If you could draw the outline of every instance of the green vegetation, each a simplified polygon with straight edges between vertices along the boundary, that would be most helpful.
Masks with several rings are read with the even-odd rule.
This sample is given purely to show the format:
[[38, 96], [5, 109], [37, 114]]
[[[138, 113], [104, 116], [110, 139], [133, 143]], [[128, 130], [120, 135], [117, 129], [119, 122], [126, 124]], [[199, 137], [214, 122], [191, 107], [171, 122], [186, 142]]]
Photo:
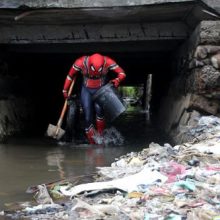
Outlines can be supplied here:
[[140, 96], [141, 90], [140, 92], [140, 87], [124, 86], [125, 87], [120, 87], [120, 93], [121, 93], [123, 97], [127, 97], [136, 98]]

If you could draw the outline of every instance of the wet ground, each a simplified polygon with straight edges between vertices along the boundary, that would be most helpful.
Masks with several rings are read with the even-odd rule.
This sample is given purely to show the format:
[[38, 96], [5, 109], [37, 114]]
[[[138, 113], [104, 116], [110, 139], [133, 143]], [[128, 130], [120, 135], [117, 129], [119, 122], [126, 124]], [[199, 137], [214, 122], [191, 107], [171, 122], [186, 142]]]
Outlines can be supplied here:
[[28, 187], [31, 186], [60, 180], [65, 178], [70, 179], [82, 175], [89, 175], [94, 172], [97, 166], [108, 166], [118, 157], [132, 151], [138, 151], [148, 146], [149, 143], [154, 142], [164, 145], [163, 144], [169, 141], [168, 137], [160, 132], [150, 125], [146, 123], [145, 115], [139, 111], [127, 111], [127, 113], [123, 115], [112, 124], [120, 133], [124, 139], [124, 143], [119, 146], [108, 145], [108, 146], [91, 146], [84, 144], [77, 145], [71, 144], [57, 143], [48, 139], [43, 137], [39, 138], [19, 138], [8, 140], [7, 144], [0, 144], [0, 210], [5, 209], [8, 203], [25, 201], [33, 199], [33, 195], [25, 192]]

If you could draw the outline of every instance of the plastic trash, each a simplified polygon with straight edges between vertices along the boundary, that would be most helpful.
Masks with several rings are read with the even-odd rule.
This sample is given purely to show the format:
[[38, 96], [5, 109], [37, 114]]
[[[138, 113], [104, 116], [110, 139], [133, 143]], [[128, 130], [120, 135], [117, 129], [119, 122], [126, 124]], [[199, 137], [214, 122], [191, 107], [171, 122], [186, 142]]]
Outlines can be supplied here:
[[179, 215], [173, 214], [171, 214], [167, 216], [163, 219], [166, 220], [182, 220], [182, 217]]
[[190, 191], [195, 191], [196, 187], [194, 183], [190, 181], [179, 181], [174, 184], [174, 188], [181, 188], [186, 189]]
[[39, 205], [30, 207], [26, 207], [26, 208], [22, 210], [28, 214], [28, 215], [41, 213], [54, 212], [58, 210], [60, 210], [64, 208], [60, 205], [56, 204], [41, 204]]
[[169, 162], [165, 164], [164, 165], [160, 170], [163, 174], [167, 176], [168, 178], [167, 182], [176, 182], [174, 181], [178, 180], [178, 175], [184, 174], [186, 170], [184, 166], [173, 161], [172, 161], [170, 162]]
[[42, 204], [53, 204], [53, 201], [49, 194], [47, 190], [47, 188], [45, 184], [41, 184], [43, 185], [39, 185], [37, 186], [38, 190], [34, 196], [34, 197], [37, 202], [37, 203]]
[[71, 212], [73, 212], [77, 210], [78, 209], [83, 210], [79, 213], [85, 217], [89, 218], [93, 217], [93, 219], [96, 215], [98, 218], [96, 219], [99, 219], [103, 217], [104, 215], [104, 213], [91, 205], [77, 198], [77, 199], [72, 200], [74, 201], [72, 202], [76, 204], [72, 207]]
[[157, 171], [153, 171], [150, 169], [143, 169], [142, 171], [136, 174], [128, 176], [118, 179], [110, 181], [102, 182], [98, 182], [92, 183], [82, 184], [75, 186], [70, 189], [68, 189], [65, 187], [61, 187], [61, 191], [64, 195], [69, 196], [74, 196], [80, 193], [87, 191], [99, 190], [108, 189], [118, 189], [127, 192], [138, 191], [138, 185], [143, 184], [150, 184], [156, 181], [160, 180], [161, 184], [167, 181], [167, 177], [163, 175]]

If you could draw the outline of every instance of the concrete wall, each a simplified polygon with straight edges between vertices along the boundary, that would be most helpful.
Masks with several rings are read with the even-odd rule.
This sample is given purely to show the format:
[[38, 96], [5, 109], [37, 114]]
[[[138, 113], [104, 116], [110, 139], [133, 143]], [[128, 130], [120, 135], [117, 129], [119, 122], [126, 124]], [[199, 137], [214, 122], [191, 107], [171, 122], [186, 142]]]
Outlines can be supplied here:
[[28, 130], [29, 127], [32, 120], [31, 119], [33, 116], [34, 110], [31, 106], [31, 102], [29, 98], [24, 98], [24, 94], [29, 93], [25, 89], [25, 85], [18, 77], [14, 76], [10, 76], [8, 73], [8, 68], [7, 63], [0, 60], [0, 111], [1, 109], [0, 116], [0, 142], [4, 141], [7, 137], [12, 135], [21, 133], [24, 129]]
[[11, 1], [5, 0], [1, 0], [0, 4], [0, 8], [18, 8], [22, 6], [24, 6], [32, 8], [53, 8], [55, 7], [64, 8], [91, 7], [105, 7], [126, 6], [143, 5], [160, 4], [166, 3], [185, 2], [191, 2], [194, 0], [116, 0], [111, 1], [101, 0], [43, 0], [34, 0], [36, 1], [30, 0], [9, 0]]
[[1, 111], [0, 118], [0, 141], [4, 141], [7, 137], [12, 135], [21, 133], [26, 127], [27, 130], [28, 117], [31, 113], [31, 112], [28, 106], [29, 105], [27, 101], [23, 98], [13, 97], [7, 97], [9, 98], [0, 100], [0, 107]]
[[153, 23], [115, 24], [105, 24], [77, 25], [73, 26], [67, 25], [58, 26], [54, 25], [34, 25], [26, 26], [28, 25], [10, 26], [1, 26], [0, 29], [2, 34], [0, 36], [0, 42], [4, 44], [19, 44], [42, 43], [77, 43], [110, 42], [140, 41], [159, 40], [172, 40], [185, 39], [188, 35], [188, 31], [187, 27], [184, 23], [180, 22], [155, 22]]

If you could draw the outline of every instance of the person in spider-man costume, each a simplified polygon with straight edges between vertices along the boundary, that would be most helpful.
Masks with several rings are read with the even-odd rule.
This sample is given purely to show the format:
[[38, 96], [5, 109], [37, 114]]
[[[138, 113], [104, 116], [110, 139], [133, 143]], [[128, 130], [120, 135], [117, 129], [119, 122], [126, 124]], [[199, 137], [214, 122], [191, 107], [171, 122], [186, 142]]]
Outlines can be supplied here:
[[113, 71], [117, 74], [116, 78], [110, 80], [117, 89], [121, 82], [125, 79], [126, 75], [123, 69], [112, 59], [110, 57], [101, 55], [101, 54], [96, 53], [89, 56], [83, 56], [77, 59], [76, 59], [68, 73], [64, 84], [63, 91], [63, 95], [65, 99], [68, 98], [68, 91], [72, 81], [78, 72], [82, 73], [83, 79], [83, 83], [81, 91], [81, 102], [85, 117], [85, 130], [87, 138], [90, 144], [95, 144], [94, 136], [96, 131], [94, 126], [93, 117], [94, 109], [96, 114], [96, 118], [95, 122], [97, 131], [99, 135], [102, 135], [105, 125], [104, 113], [102, 107], [97, 104], [98, 103], [93, 103], [92, 97], [95, 92], [107, 83], [106, 75], [109, 71]]

